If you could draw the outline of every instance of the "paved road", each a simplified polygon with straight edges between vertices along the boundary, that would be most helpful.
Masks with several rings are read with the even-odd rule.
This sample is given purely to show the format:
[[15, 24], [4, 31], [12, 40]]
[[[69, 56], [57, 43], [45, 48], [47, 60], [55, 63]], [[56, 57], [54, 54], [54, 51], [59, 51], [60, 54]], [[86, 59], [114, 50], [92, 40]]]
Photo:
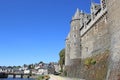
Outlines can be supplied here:
[[86, 80], [84, 79], [76, 79], [63, 77], [52, 75], [50, 75], [50, 79], [48, 80]]

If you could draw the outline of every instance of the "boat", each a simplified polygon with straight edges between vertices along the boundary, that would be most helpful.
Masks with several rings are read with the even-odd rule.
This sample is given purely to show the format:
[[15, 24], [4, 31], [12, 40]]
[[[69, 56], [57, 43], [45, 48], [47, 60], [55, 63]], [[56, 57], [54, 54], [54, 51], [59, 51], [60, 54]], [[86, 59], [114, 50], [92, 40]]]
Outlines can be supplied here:
[[1, 74], [0, 72], [0, 78], [8, 78], [8, 74], [2, 72]]

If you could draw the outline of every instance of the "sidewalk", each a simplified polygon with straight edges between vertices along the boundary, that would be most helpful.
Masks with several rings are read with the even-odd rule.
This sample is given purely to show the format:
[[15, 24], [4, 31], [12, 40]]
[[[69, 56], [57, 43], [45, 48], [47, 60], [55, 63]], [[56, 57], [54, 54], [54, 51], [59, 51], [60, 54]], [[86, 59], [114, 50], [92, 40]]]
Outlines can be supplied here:
[[54, 75], [50, 75], [50, 79], [48, 80], [84, 80], [86, 79], [81, 79], [69, 78], [58, 76]]

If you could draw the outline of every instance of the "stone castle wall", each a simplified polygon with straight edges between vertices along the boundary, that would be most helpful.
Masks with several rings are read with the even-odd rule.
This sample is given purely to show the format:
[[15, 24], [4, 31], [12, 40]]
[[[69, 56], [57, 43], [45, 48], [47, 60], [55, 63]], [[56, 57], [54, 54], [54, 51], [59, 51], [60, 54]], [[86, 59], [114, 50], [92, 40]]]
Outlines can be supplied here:
[[108, 15], [108, 23], [110, 34], [110, 41], [111, 39], [110, 44], [110, 52], [111, 54], [110, 53], [109, 68], [108, 73], [107, 80], [120, 80], [120, 5], [119, 7], [120, 3], [120, 0], [107, 0]]
[[91, 9], [91, 14], [88, 14], [84, 13], [78, 9], [77, 10], [75, 14], [72, 18], [70, 25], [70, 31], [68, 36], [66, 40], [66, 56], [65, 60], [66, 58], [66, 64], [68, 65], [72, 65], [70, 64], [72, 60], [80, 59], [88, 57], [97, 53], [101, 53], [105, 51], [105, 50], [109, 48], [109, 38], [108, 27], [106, 26], [107, 22], [107, 11], [106, 7], [103, 8], [102, 2], [106, 1], [105, 0], [101, 0], [101, 4], [93, 3], [92, 2]]
[[81, 40], [82, 50], [81, 48], [82, 52], [82, 58], [86, 58], [96, 54], [104, 52], [104, 51], [109, 49], [109, 40], [110, 42], [109, 37], [109, 33], [107, 23], [107, 13], [105, 14], [92, 26], [88, 32], [82, 36]]
[[[105, 77], [104, 80], [120, 80], [120, 5], [120, 0], [107, 0], [107, 7], [106, 9], [106, 0], [101, 0], [101, 4], [102, 2], [105, 3], [100, 5], [104, 5], [105, 5], [104, 7], [101, 7], [101, 11], [99, 8], [99, 5], [97, 4], [96, 4], [92, 6], [98, 7], [98, 11], [100, 10], [97, 16], [94, 17], [94, 20], [93, 18], [94, 14], [93, 16], [91, 12], [91, 16], [86, 16], [87, 14], [82, 13], [78, 13], [79, 11], [76, 12], [71, 23], [71, 28], [69, 34], [69, 35], [66, 40], [66, 49], [65, 64], [68, 68], [69, 67], [68, 73], [70, 72], [72, 68], [75, 68], [74, 72], [72, 74], [68, 75], [73, 77], [79, 74], [83, 68], [80, 66], [83, 65], [80, 61], [83, 59], [100, 54], [100, 53], [104, 53], [106, 50], [111, 51], [107, 54], [111, 53], [110, 54], [109, 58], [104, 61], [106, 61], [105, 65], [106, 65], [107, 76], [105, 75], [106, 79]], [[91, 22], [88, 24], [85, 23], [90, 20], [89, 17], [91, 17]], [[92, 79], [91, 77], [91, 80], [99, 80], [97, 79]], [[75, 63], [79, 65], [78, 66], [76, 65], [75, 67]], [[97, 70], [98, 70], [97, 66], [96, 69]], [[75, 62], [79, 61], [78, 62], [78, 63]], [[99, 65], [99, 64], [100, 63], [96, 64]], [[74, 75], [74, 76], [71, 75], [75, 74]], [[105, 72], [101, 73], [102, 74]], [[105, 10], [102, 10], [103, 9]], [[96, 10], [95, 11], [96, 13]], [[83, 25], [85, 26], [82, 26]]]

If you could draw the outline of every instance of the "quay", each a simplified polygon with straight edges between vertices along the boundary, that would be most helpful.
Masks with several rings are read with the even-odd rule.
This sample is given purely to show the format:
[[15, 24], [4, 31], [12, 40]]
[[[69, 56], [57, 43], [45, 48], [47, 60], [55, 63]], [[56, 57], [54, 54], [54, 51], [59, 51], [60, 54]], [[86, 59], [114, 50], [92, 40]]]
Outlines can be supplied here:
[[28, 78], [31, 78], [29, 77], [33, 75], [32, 74], [20, 73], [0, 73], [0, 78], [8, 78], [8, 76], [13, 76], [13, 78], [16, 78], [16, 76], [20, 76], [20, 78], [24, 78], [25, 75], [27, 79]]

